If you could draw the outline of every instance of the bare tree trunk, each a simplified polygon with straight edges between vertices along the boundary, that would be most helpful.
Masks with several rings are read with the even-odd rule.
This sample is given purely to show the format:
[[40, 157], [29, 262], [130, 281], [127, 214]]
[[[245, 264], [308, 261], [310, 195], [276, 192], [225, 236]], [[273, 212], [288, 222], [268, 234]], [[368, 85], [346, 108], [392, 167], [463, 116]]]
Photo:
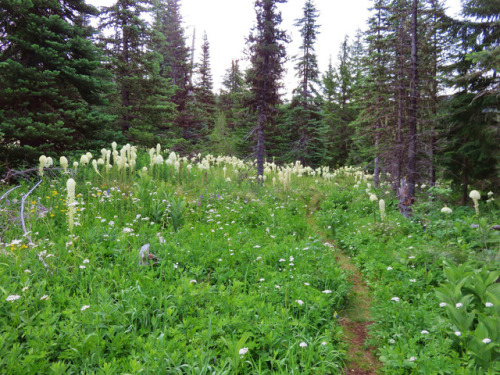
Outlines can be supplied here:
[[376, 155], [374, 163], [374, 178], [373, 180], [375, 188], [379, 186], [380, 178], [380, 159], [379, 155], [380, 133], [381, 126], [380, 122], [380, 119], [381, 118], [377, 119], [375, 135], [375, 155]]
[[417, 101], [418, 91], [417, 48], [417, 24], [418, 0], [413, 0], [412, 15], [411, 51], [411, 59], [410, 86], [411, 90], [410, 97], [409, 120], [409, 138], [408, 161], [408, 169], [407, 188], [408, 198], [414, 198], [415, 194], [416, 172], [417, 142]]
[[260, 105], [258, 108], [257, 126], [256, 130], [257, 138], [257, 148], [256, 152], [257, 164], [257, 170], [258, 182], [261, 183], [264, 182], [261, 180], [264, 172], [265, 145], [264, 140], [264, 130], [266, 123], [266, 115], [263, 109]]
[[[128, 132], [130, 125], [130, 117], [129, 113], [130, 101], [130, 90], [128, 86], [127, 78], [129, 74], [125, 70], [122, 77], [121, 92], [121, 104], [123, 109], [122, 124], [122, 132]], [[129, 62], [129, 38], [127, 26], [127, 22], [123, 22], [122, 27], [122, 42], [123, 46], [122, 53], [122, 59], [126, 70]]]

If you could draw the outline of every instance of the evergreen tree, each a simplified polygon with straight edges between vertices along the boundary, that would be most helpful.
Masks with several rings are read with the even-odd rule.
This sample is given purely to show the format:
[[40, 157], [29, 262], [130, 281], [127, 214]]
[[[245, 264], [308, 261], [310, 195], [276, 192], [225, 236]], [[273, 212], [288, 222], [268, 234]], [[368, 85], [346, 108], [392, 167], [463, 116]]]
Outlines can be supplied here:
[[213, 82], [210, 64], [210, 60], [209, 43], [205, 32], [203, 39], [201, 61], [198, 66], [198, 72], [199, 80], [196, 89], [196, 104], [201, 113], [200, 124], [200, 128], [207, 130], [213, 128], [216, 105], [215, 96], [213, 92]]
[[96, 13], [96, 8], [86, 5], [83, 0], [57, 1], [44, 1], [36, 0], [23, 2], [0, 0], [0, 97], [0, 153], [3, 166], [9, 168], [17, 166], [22, 162], [32, 163], [40, 154], [61, 153], [70, 149], [85, 148], [97, 148], [114, 136], [109, 130], [110, 117], [97, 111], [95, 106], [103, 104], [102, 96], [103, 90], [107, 86], [98, 72], [100, 57], [91, 41], [93, 30], [84, 19]]
[[303, 10], [303, 17], [296, 20], [295, 26], [299, 28], [300, 34], [302, 39], [302, 43], [299, 48], [302, 55], [296, 56], [297, 64], [296, 66], [297, 76], [300, 80], [300, 85], [295, 91], [306, 109], [311, 99], [311, 92], [315, 92], [311, 86], [317, 82], [319, 77], [319, 72], [317, 58], [315, 51], [315, 44], [319, 30], [320, 25], [317, 25], [318, 12], [312, 0], [306, 0]]
[[150, 146], [156, 143], [161, 132], [167, 129], [174, 109], [170, 101], [173, 91], [170, 82], [160, 75], [160, 56], [151, 51], [152, 37], [151, 29], [141, 16], [150, 11], [150, 3], [145, 0], [118, 0], [115, 4], [109, 7], [103, 8], [101, 15], [101, 29], [113, 30], [114, 34], [107, 36], [103, 35], [101, 39], [108, 57], [107, 66], [109, 70], [113, 72], [117, 86], [116, 92], [111, 98], [113, 105], [113, 111], [118, 115], [118, 121], [123, 133], [131, 139]]
[[280, 102], [280, 96], [279, 91], [280, 85], [279, 81], [283, 73], [283, 61], [286, 57], [285, 44], [288, 40], [285, 32], [278, 28], [282, 20], [280, 13], [277, 9], [277, 4], [286, 3], [286, 0], [256, 0], [255, 4], [256, 14], [256, 25], [248, 39], [251, 56], [250, 60], [252, 65], [248, 73], [247, 78], [252, 94], [248, 103], [257, 116], [257, 125], [254, 131], [256, 138], [257, 175], [263, 177], [265, 153], [265, 131], [271, 125], [276, 114], [276, 107]]
[[454, 21], [450, 28], [456, 46], [453, 64], [449, 67], [454, 76], [453, 85], [456, 93], [445, 102], [445, 121], [447, 128], [442, 137], [446, 139], [440, 154], [441, 165], [445, 167], [445, 175], [462, 188], [462, 203], [467, 201], [469, 187], [487, 179], [491, 180], [491, 187], [498, 186], [500, 155], [499, 147], [500, 135], [498, 115], [500, 111], [499, 86], [499, 78], [495, 72], [499, 65], [500, 11], [498, 4], [494, 1], [484, 0], [470, 0], [464, 3], [464, 11], [465, 21]]
[[198, 137], [197, 133], [194, 129], [193, 123], [198, 116], [194, 102], [194, 91], [192, 80], [193, 65], [190, 59], [190, 51], [186, 44], [182, 22], [182, 16], [180, 12], [181, 0], [155, 0], [154, 9], [155, 15], [153, 27], [156, 32], [154, 50], [162, 56], [163, 60], [160, 66], [160, 73], [162, 77], [170, 79], [176, 88], [172, 101], [175, 105], [177, 110], [177, 115], [174, 121], [175, 125], [180, 136], [187, 140], [191, 140]]
[[382, 170], [388, 171], [388, 166], [385, 162], [384, 154], [388, 153], [393, 154], [391, 147], [393, 140], [388, 137], [389, 132], [386, 128], [389, 116], [395, 112], [392, 108], [394, 101], [390, 96], [391, 92], [390, 84], [394, 75], [391, 71], [391, 65], [394, 60], [394, 53], [389, 49], [390, 33], [390, 16], [388, 0], [374, 0], [373, 13], [368, 22], [369, 28], [366, 34], [367, 49], [362, 59], [366, 78], [362, 89], [359, 93], [360, 112], [356, 120], [352, 125], [354, 129], [352, 151], [349, 158], [350, 162], [359, 163], [368, 161], [372, 163], [374, 172], [374, 185], [378, 185], [380, 174]]
[[302, 40], [300, 47], [301, 54], [296, 57], [296, 71], [300, 82], [298, 87], [294, 92], [294, 96], [291, 105], [286, 108], [290, 113], [286, 122], [290, 128], [287, 133], [293, 137], [287, 136], [283, 139], [292, 139], [290, 158], [294, 160], [300, 160], [303, 164], [318, 165], [326, 163], [327, 143], [325, 138], [328, 131], [321, 119], [317, 97], [317, 91], [314, 86], [318, 83], [319, 73], [315, 45], [319, 28], [317, 24], [318, 12], [312, 0], [306, 0], [303, 10], [303, 17], [297, 20], [295, 24], [299, 29]]
[[247, 108], [247, 102], [249, 101], [250, 93], [246, 84], [244, 74], [241, 70], [238, 60], [233, 60], [230, 68], [227, 69], [222, 82], [223, 87], [218, 98], [218, 103], [220, 110], [224, 113], [226, 125], [234, 140], [234, 149], [236, 154], [241, 157], [247, 157], [251, 152], [250, 144], [248, 141], [248, 135], [255, 122], [255, 116]]

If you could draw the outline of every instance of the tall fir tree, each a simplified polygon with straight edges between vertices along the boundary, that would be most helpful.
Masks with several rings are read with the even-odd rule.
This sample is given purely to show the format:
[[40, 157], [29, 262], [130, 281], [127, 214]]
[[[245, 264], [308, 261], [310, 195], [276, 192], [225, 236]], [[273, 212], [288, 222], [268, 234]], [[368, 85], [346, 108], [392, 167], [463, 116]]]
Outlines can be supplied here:
[[284, 72], [283, 63], [286, 56], [285, 44], [288, 40], [285, 32], [279, 28], [282, 21], [281, 14], [277, 8], [278, 4], [286, 3], [286, 0], [255, 0], [256, 24], [248, 39], [249, 48], [251, 56], [250, 61], [252, 65], [247, 74], [247, 79], [250, 86], [251, 95], [248, 103], [257, 116], [257, 125], [254, 129], [256, 144], [257, 175], [260, 180], [264, 172], [264, 164], [266, 153], [266, 131], [273, 123], [277, 110], [277, 105], [281, 102], [279, 90], [281, 86], [280, 81]]
[[292, 139], [290, 158], [296, 160], [300, 160], [303, 164], [314, 165], [326, 164], [327, 146], [326, 138], [328, 130], [322, 122], [318, 99], [317, 86], [319, 78], [319, 72], [315, 46], [320, 27], [317, 23], [318, 12], [313, 1], [307, 0], [304, 5], [302, 18], [296, 20], [295, 26], [299, 28], [301, 37], [300, 54], [296, 56], [296, 70], [299, 83], [291, 103], [287, 108], [289, 112], [287, 123], [288, 128], [288, 139]]
[[201, 60], [197, 67], [198, 79], [195, 89], [196, 98], [195, 103], [199, 115], [196, 122], [197, 122], [196, 127], [199, 128], [198, 135], [201, 136], [206, 135], [209, 131], [213, 129], [216, 109], [216, 103], [215, 96], [213, 92], [213, 81], [210, 63], [210, 47], [206, 33], [203, 34], [203, 42], [201, 48]]
[[[117, 91], [110, 97], [113, 104], [112, 110], [118, 117], [118, 123], [124, 135], [134, 141], [150, 146], [158, 142], [161, 132], [168, 129], [174, 110], [173, 106], [170, 101], [173, 93], [173, 88], [169, 81], [160, 75], [160, 56], [151, 50], [152, 38], [152, 31], [143, 16], [151, 11], [149, 0], [119, 0], [111, 6], [103, 8], [101, 14], [101, 27], [104, 31], [101, 39], [108, 58], [106, 65], [114, 74], [117, 85]], [[106, 30], [115, 31], [108, 36]]]
[[449, 67], [455, 92], [444, 104], [444, 112], [446, 128], [443, 136], [446, 140], [440, 151], [439, 160], [445, 171], [445, 176], [461, 187], [463, 204], [468, 200], [468, 190], [479, 183], [486, 184], [489, 179], [490, 189], [499, 185], [500, 153], [498, 146], [500, 139], [500, 122], [498, 113], [500, 112], [500, 80], [496, 72], [499, 66], [500, 54], [499, 42], [500, 38], [500, 7], [497, 2], [489, 0], [469, 0], [464, 2], [463, 15], [465, 19], [460, 21], [456, 20], [449, 27], [456, 46], [451, 57], [453, 62]]
[[41, 154], [61, 153], [71, 149], [101, 147], [115, 135], [109, 133], [111, 118], [97, 111], [96, 106], [103, 104], [102, 96], [104, 88], [108, 86], [99, 74], [100, 56], [91, 41], [94, 31], [85, 20], [98, 11], [81, 0], [73, 0], [62, 2], [54, 0], [48, 1], [35, 0], [23, 2], [0, 0], [0, 102], [0, 169], [16, 167], [21, 163], [31, 163]]
[[[156, 32], [154, 50], [162, 56], [163, 60], [160, 66], [160, 73], [162, 77], [170, 79], [175, 87], [175, 93], [172, 100], [176, 107], [177, 111], [177, 115], [174, 121], [178, 136], [180, 136], [187, 140], [191, 140], [197, 137], [197, 132], [191, 130], [197, 115], [191, 111], [196, 108], [193, 102], [194, 96], [194, 92], [192, 80], [193, 72], [193, 65], [190, 50], [187, 46], [185, 37], [181, 12], [181, 0], [155, 0], [154, 7], [154, 23], [153, 27]], [[179, 146], [179, 150], [188, 146], [185, 144]]]

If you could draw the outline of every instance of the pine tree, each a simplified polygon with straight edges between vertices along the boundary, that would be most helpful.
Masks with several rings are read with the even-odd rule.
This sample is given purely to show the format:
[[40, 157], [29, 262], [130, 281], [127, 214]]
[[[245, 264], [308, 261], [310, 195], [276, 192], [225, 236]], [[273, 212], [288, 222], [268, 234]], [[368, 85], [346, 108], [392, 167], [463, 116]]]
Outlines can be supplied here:
[[279, 91], [280, 85], [279, 81], [283, 73], [283, 61], [286, 57], [285, 44], [288, 40], [285, 32], [278, 28], [282, 20], [280, 13], [277, 9], [277, 4], [286, 3], [286, 0], [256, 0], [255, 4], [256, 14], [256, 25], [248, 39], [251, 56], [250, 60], [252, 65], [248, 73], [247, 78], [252, 94], [248, 104], [257, 115], [257, 125], [255, 129], [256, 141], [257, 176], [263, 176], [265, 153], [265, 131], [271, 125], [276, 114], [276, 107], [280, 102], [280, 96]]
[[173, 93], [173, 89], [169, 81], [160, 75], [160, 55], [151, 51], [152, 33], [150, 28], [144, 20], [143, 15], [150, 12], [150, 3], [146, 0], [118, 0], [115, 4], [109, 7], [103, 8], [101, 15], [101, 29], [113, 30], [114, 34], [106, 37], [106, 32], [101, 38], [108, 58], [107, 65], [108, 69], [113, 72], [117, 86], [116, 94], [111, 97], [114, 113], [118, 115], [118, 121], [123, 133], [131, 139], [149, 146], [156, 143], [162, 130], [168, 129], [174, 108], [170, 101]]
[[296, 56], [297, 64], [295, 68], [297, 72], [297, 76], [300, 80], [300, 85], [295, 91], [306, 109], [309, 104], [311, 99], [312, 85], [318, 82], [319, 72], [317, 58], [315, 51], [315, 44], [320, 26], [317, 24], [318, 12], [312, 0], [306, 0], [303, 10], [303, 17], [296, 20], [295, 26], [299, 28], [300, 34], [302, 39], [302, 43], [299, 48], [302, 55]]
[[249, 134], [255, 123], [255, 115], [248, 110], [247, 105], [249, 101], [250, 93], [246, 83], [244, 74], [240, 68], [239, 60], [233, 60], [230, 68], [228, 68], [223, 78], [222, 87], [218, 100], [218, 105], [220, 110], [224, 115], [227, 127], [233, 139], [235, 154], [241, 157], [247, 157], [251, 152], [251, 143], [248, 142]]
[[454, 77], [453, 87], [456, 92], [445, 103], [445, 121], [447, 128], [443, 136], [447, 141], [442, 146], [440, 154], [441, 165], [445, 167], [445, 176], [462, 188], [462, 203], [466, 203], [470, 186], [484, 180], [490, 179], [491, 189], [499, 184], [498, 177], [500, 161], [499, 143], [500, 137], [498, 114], [500, 110], [500, 92], [498, 76], [495, 72], [499, 62], [500, 18], [500, 8], [495, 1], [485, 0], [470, 0], [465, 2], [463, 11], [466, 21], [454, 21], [450, 28], [454, 40], [455, 50], [454, 63], [449, 66]]
[[93, 30], [84, 19], [96, 13], [96, 9], [79, 0], [73, 0], [62, 3], [56, 0], [46, 1], [37, 0], [22, 2], [0, 0], [0, 97], [0, 147], [1, 163], [8, 168], [14, 167], [23, 162], [31, 163], [41, 154], [61, 153], [69, 149], [88, 147], [98, 148], [115, 135], [108, 130], [111, 118], [97, 111], [96, 106], [103, 104], [102, 96], [103, 90], [107, 85], [97, 72], [100, 65], [100, 56], [91, 41]]
[[380, 175], [383, 170], [388, 171], [388, 165], [384, 159], [385, 150], [391, 154], [393, 140], [389, 140], [389, 132], [386, 128], [389, 116], [395, 112], [392, 107], [395, 100], [390, 99], [391, 91], [390, 84], [394, 75], [390, 70], [394, 60], [394, 54], [389, 48], [391, 24], [388, 0], [374, 0], [373, 13], [368, 22], [369, 28], [366, 35], [367, 50], [362, 59], [366, 77], [363, 89], [359, 92], [360, 112], [356, 120], [352, 125], [354, 129], [353, 146], [355, 153], [351, 152], [349, 161], [356, 163], [371, 161], [373, 165], [374, 175], [374, 185], [378, 185]]
[[154, 23], [153, 27], [156, 32], [154, 50], [162, 56], [163, 60], [160, 65], [160, 76], [170, 79], [176, 88], [172, 100], [176, 107], [177, 111], [177, 115], [174, 122], [178, 132], [184, 139], [189, 140], [198, 136], [196, 131], [192, 132], [193, 122], [197, 118], [196, 107], [194, 101], [194, 91], [192, 82], [193, 66], [190, 56], [190, 51], [186, 44], [182, 22], [182, 16], [180, 11], [181, 5], [181, 0], [155, 0], [154, 7]]
[[213, 82], [210, 64], [210, 53], [209, 49], [210, 47], [206, 33], [204, 33], [202, 48], [201, 61], [198, 66], [198, 72], [199, 80], [196, 89], [196, 104], [202, 113], [200, 120], [202, 122], [201, 127], [208, 130], [213, 128], [215, 111], [216, 111], [216, 105], [215, 96], [213, 92]]
[[289, 112], [287, 124], [290, 128], [287, 133], [293, 137], [284, 137], [292, 140], [290, 159], [299, 160], [304, 164], [315, 166], [326, 163], [327, 145], [326, 139], [327, 129], [321, 119], [316, 87], [319, 77], [319, 72], [315, 47], [315, 42], [320, 29], [317, 24], [318, 12], [312, 0], [306, 0], [303, 9], [303, 17], [297, 20], [295, 24], [299, 29], [302, 40], [300, 47], [301, 54], [295, 57], [297, 63], [295, 68], [299, 79], [299, 85], [294, 94], [291, 105], [286, 107]]

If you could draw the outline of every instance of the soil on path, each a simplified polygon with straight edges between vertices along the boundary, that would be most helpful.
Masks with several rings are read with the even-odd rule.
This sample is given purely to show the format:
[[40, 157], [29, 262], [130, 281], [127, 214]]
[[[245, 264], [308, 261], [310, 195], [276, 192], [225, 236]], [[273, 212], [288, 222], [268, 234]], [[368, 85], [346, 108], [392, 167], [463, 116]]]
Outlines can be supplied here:
[[[352, 287], [348, 302], [346, 309], [339, 314], [339, 323], [343, 328], [348, 344], [346, 367], [344, 371], [346, 375], [376, 375], [379, 368], [380, 364], [372, 353], [373, 348], [367, 346], [366, 342], [368, 337], [367, 328], [372, 323], [369, 312], [371, 303], [369, 288], [363, 280], [359, 271], [353, 263], [350, 257], [346, 255], [332, 243], [328, 241], [332, 247], [336, 249], [335, 254], [340, 267], [350, 273], [350, 280], [352, 283]], [[323, 239], [327, 237], [317, 226], [309, 214], [307, 219], [310, 227], [314, 232], [319, 234]]]
[[352, 263], [350, 258], [338, 250], [336, 256], [340, 266], [351, 274], [352, 289], [350, 294], [348, 306], [340, 315], [339, 322], [343, 329], [348, 341], [347, 366], [344, 370], [346, 375], [350, 374], [355, 375], [375, 375], [379, 366], [378, 362], [372, 353], [373, 348], [367, 347], [366, 342], [368, 336], [367, 331], [367, 327], [373, 323], [370, 319], [369, 311], [370, 307], [370, 295], [368, 286], [364, 283], [358, 270]]

